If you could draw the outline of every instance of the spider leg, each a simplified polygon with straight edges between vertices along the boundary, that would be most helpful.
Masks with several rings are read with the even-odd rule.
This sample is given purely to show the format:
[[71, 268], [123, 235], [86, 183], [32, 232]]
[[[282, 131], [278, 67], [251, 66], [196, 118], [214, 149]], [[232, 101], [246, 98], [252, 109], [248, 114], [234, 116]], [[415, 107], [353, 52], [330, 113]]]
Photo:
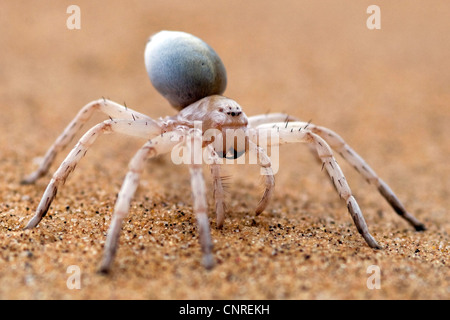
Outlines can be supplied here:
[[216, 217], [216, 227], [220, 229], [223, 227], [224, 220], [225, 218], [226, 206], [224, 202], [224, 188], [222, 182], [222, 178], [220, 174], [220, 166], [222, 163], [222, 161], [211, 145], [207, 146], [209, 154], [208, 154], [211, 172], [213, 178], [214, 190], [214, 194]]
[[263, 212], [265, 208], [266, 208], [273, 193], [275, 182], [273, 171], [271, 165], [271, 161], [266, 152], [263, 148], [259, 146], [255, 143], [249, 140], [249, 152], [253, 153], [257, 158], [258, 164], [261, 168], [261, 173], [264, 177], [265, 189], [264, 193], [255, 210], [255, 214], [258, 215]]
[[282, 113], [266, 113], [268, 114], [264, 114], [256, 115], [248, 117], [248, 123], [250, 127], [256, 128], [257, 126], [269, 123], [287, 122], [294, 121], [299, 121], [298, 119], [288, 114]]
[[31, 184], [47, 173], [57, 154], [71, 142], [75, 135], [90, 118], [95, 111], [99, 111], [107, 115], [112, 119], [142, 120], [146, 120], [150, 125], [159, 126], [156, 122], [147, 116], [112, 101], [105, 99], [99, 99], [86, 104], [64, 130], [60, 136], [56, 140], [46, 153], [38, 169], [30, 174], [21, 181], [22, 184]]
[[65, 182], [67, 178], [74, 169], [83, 156], [85, 155], [89, 148], [100, 135], [115, 132], [147, 139], [160, 133], [160, 129], [153, 124], [151, 124], [144, 120], [131, 121], [127, 120], [107, 120], [92, 127], [89, 131], [84, 134], [56, 171], [46, 189], [33, 218], [27, 223], [26, 229], [34, 228], [46, 214], [51, 204], [57, 193], [58, 187]]
[[201, 154], [202, 150], [201, 149], [203, 140], [201, 131], [194, 128], [187, 138], [186, 145], [188, 150], [188, 154], [191, 155], [190, 167], [189, 168], [191, 176], [191, 185], [193, 201], [193, 209], [196, 216], [199, 235], [199, 239], [203, 255], [203, 264], [207, 269], [211, 269], [214, 265], [214, 259], [212, 253], [212, 248], [213, 248], [210, 231], [210, 227], [207, 212], [206, 188], [202, 168], [201, 161], [196, 161], [196, 155]]
[[168, 153], [174, 146], [182, 141], [183, 136], [175, 131], [172, 131], [156, 137], [148, 141], [140, 148], [132, 159], [129, 164], [129, 170], [120, 189], [115, 206], [111, 223], [109, 228], [105, 245], [103, 257], [99, 271], [103, 273], [108, 273], [116, 253], [118, 245], [122, 223], [129, 211], [131, 201], [138, 187], [140, 176], [144, 168], [146, 160], [161, 154]]
[[[270, 129], [264, 129], [255, 130], [256, 134], [264, 133], [272, 137], [277, 136], [278, 142], [270, 141], [274, 144], [279, 143], [277, 144], [296, 143], [301, 142], [315, 145], [317, 153], [320, 158], [336, 189], [341, 198], [346, 202], [348, 210], [356, 226], [358, 231], [362, 236], [370, 247], [378, 249], [381, 247], [369, 232], [368, 228], [359, 206], [354, 197], [342, 171], [339, 166], [334, 157], [331, 149], [324, 139], [307, 129], [291, 130], [293, 128], [277, 127], [272, 125]], [[251, 134], [251, 139], [255, 140], [256, 136]], [[269, 130], [271, 132], [261, 132], [265, 130]]]
[[386, 183], [378, 177], [374, 170], [366, 163], [362, 157], [358, 154], [336, 133], [326, 128], [317, 126], [312, 126], [311, 131], [319, 135], [327, 141], [334, 150], [335, 150], [349, 163], [370, 183], [376, 186], [381, 194], [393, 208], [397, 214], [407, 221], [418, 231], [422, 231], [426, 229], [424, 225], [412, 215], [408, 212], [398, 198]]
[[[426, 226], [406, 210], [404, 206], [395, 194], [390, 188], [375, 172], [364, 160], [361, 156], [357, 153], [335, 132], [329, 129], [311, 124], [307, 124], [303, 122], [293, 122], [288, 124], [288, 128], [300, 128], [308, 125], [308, 129], [314, 133], [320, 136], [337, 152], [358, 172], [365, 178], [368, 183], [375, 185], [380, 193], [387, 201], [398, 215], [404, 219], [414, 227], [416, 231], [421, 231], [426, 230]], [[282, 124], [278, 122], [277, 126], [282, 126]]]

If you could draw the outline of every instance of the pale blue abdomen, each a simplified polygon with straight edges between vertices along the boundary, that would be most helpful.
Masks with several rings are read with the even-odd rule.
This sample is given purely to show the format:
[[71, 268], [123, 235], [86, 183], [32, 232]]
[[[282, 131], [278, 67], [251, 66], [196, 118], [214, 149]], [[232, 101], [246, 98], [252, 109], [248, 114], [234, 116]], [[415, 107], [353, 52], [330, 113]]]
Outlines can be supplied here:
[[179, 110], [207, 96], [223, 93], [226, 87], [227, 80], [225, 68], [220, 58], [217, 54], [210, 46], [200, 39], [188, 33], [173, 31], [161, 31], [151, 37], [146, 47], [145, 54], [145, 62], [148, 74], [153, 85], [169, 102], [173, 106]]

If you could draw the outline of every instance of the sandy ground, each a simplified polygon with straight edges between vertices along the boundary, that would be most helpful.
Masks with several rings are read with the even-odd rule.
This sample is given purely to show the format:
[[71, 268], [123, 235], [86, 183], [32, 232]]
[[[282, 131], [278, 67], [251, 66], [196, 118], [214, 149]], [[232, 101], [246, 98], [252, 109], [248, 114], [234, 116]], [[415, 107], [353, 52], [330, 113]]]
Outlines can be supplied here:
[[[448, 299], [450, 295], [449, 243], [450, 167], [447, 160], [450, 154], [450, 37], [450, 4], [443, 0], [424, 6], [422, 1], [260, 1], [165, 1], [74, 1], [81, 9], [81, 30], [67, 29], [67, 4], [47, 0], [36, 3], [28, 1], [3, 1], [0, 7], [0, 111], [0, 176], [0, 299]], [[149, 83], [143, 63], [143, 51], [148, 36], [162, 29], [187, 31], [205, 39], [220, 55], [229, 73], [226, 95], [238, 101], [249, 115], [279, 110], [336, 130], [394, 190], [407, 208], [429, 228], [420, 234], [398, 217], [373, 186], [368, 185], [344, 160], [338, 158], [372, 233], [385, 248], [378, 251], [370, 249], [359, 235], [345, 207], [305, 145], [282, 147], [274, 200], [259, 218], [252, 215], [261, 193], [261, 179], [255, 166], [229, 166], [224, 169], [231, 177], [227, 191], [228, 214], [223, 230], [216, 229], [211, 189], [209, 202], [216, 268], [204, 271], [191, 203], [188, 168], [172, 164], [168, 156], [149, 162], [122, 233], [121, 243], [111, 276], [96, 274], [117, 193], [125, 175], [128, 161], [144, 141], [116, 136], [100, 137], [59, 193], [46, 218], [32, 231], [22, 229], [36, 208], [50, 177], [69, 150], [60, 153], [47, 176], [30, 186], [19, 185], [20, 179], [35, 168], [39, 159], [80, 108], [89, 101], [105, 96], [156, 118], [176, 113]], [[368, 30], [366, 8], [373, 3], [381, 7], [381, 30]], [[68, 289], [69, 266], [77, 266], [81, 274], [81, 289]], [[374, 265], [380, 272], [380, 289], [369, 289], [367, 283]], [[84, 129], [105, 118], [97, 114]]]

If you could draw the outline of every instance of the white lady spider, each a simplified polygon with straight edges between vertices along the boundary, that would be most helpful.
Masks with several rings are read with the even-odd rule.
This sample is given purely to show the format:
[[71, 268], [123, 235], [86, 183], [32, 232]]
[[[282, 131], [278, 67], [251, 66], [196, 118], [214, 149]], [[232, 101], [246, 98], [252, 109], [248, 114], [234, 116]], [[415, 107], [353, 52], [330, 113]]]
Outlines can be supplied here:
[[[129, 210], [131, 200], [138, 186], [140, 175], [144, 167], [146, 159], [169, 152], [176, 146], [184, 146], [191, 158], [190, 167], [193, 208], [196, 216], [204, 266], [210, 269], [214, 264], [209, 223], [207, 213], [206, 189], [201, 164], [195, 161], [195, 144], [207, 149], [213, 178], [216, 215], [216, 223], [219, 228], [223, 225], [225, 216], [224, 195], [220, 173], [221, 157], [237, 158], [246, 152], [256, 155], [264, 175], [265, 191], [255, 211], [257, 216], [265, 209], [273, 192], [274, 178], [270, 158], [258, 142], [261, 135], [278, 137], [272, 143], [280, 144], [302, 142], [307, 143], [314, 147], [341, 198], [346, 202], [348, 210], [359, 232], [371, 248], [382, 248], [369, 232], [361, 211], [333, 154], [332, 148], [346, 160], [368, 181], [374, 185], [399, 215], [409, 222], [418, 231], [425, 230], [424, 225], [408, 213], [396, 196], [355, 151], [346, 144], [343, 139], [331, 130], [301, 121], [282, 113], [274, 113], [247, 117], [236, 102], [221, 95], [226, 88], [226, 72], [221, 60], [211, 47], [198, 38], [184, 32], [161, 31], [150, 38], [145, 51], [145, 62], [152, 84], [179, 111], [177, 115], [156, 120], [136, 111], [106, 99], [99, 99], [84, 106], [47, 152], [39, 168], [22, 181], [29, 185], [47, 173], [57, 153], [63, 149], [97, 109], [111, 118], [96, 125], [84, 134], [54, 174], [39, 204], [35, 216], [26, 224], [27, 229], [34, 228], [46, 214], [58, 190], [99, 135], [114, 132], [149, 139], [138, 151], [129, 163], [129, 169], [117, 198], [100, 268], [103, 273], [109, 271], [117, 249], [122, 222]], [[245, 133], [244, 141], [239, 142], [225, 138], [230, 130], [234, 132], [240, 130]], [[205, 132], [212, 129], [223, 134], [223, 139], [205, 139]], [[198, 121], [203, 125], [200, 130], [195, 125]]]

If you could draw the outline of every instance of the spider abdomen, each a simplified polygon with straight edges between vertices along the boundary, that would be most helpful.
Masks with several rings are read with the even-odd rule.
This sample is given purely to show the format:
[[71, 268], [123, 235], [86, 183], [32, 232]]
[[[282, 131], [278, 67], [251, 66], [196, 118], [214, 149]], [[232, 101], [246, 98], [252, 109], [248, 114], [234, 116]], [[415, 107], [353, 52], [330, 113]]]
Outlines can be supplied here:
[[219, 95], [223, 93], [227, 83], [226, 70], [220, 58], [214, 50], [202, 40], [190, 34], [184, 32], [170, 31], [161, 31], [152, 36], [147, 44], [145, 52], [145, 63], [148, 74], [152, 83], [156, 90], [164, 96], [172, 106], [179, 110], [205, 97], [212, 95]]

